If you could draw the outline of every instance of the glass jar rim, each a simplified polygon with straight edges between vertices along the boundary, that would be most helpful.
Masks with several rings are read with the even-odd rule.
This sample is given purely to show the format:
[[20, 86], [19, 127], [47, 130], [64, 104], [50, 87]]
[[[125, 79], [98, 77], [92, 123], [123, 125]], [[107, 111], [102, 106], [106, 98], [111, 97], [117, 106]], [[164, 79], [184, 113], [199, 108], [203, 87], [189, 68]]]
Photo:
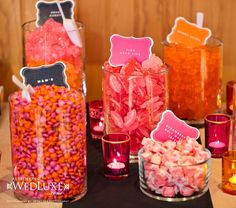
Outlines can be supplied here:
[[236, 80], [231, 80], [227, 82], [227, 86], [232, 87], [236, 84]]
[[[22, 28], [26, 27], [25, 26], [36, 22], [36, 19], [32, 20], [30, 20], [25, 22], [22, 24]], [[76, 23], [78, 27], [78, 29], [84, 29], [84, 24], [82, 22], [78, 21], [75, 20]]]
[[144, 162], [149, 163], [154, 165], [158, 165], [158, 166], [170, 168], [183, 167], [193, 167], [205, 164], [207, 162], [211, 159], [211, 152], [206, 148], [204, 148], [204, 151], [207, 153], [208, 157], [208, 158], [200, 162], [188, 165], [162, 165], [154, 163], [143, 158], [141, 154], [142, 154], [144, 150], [145, 149], [141, 148], [138, 153], [138, 158], [143, 160]]
[[[11, 99], [14, 95], [14, 94], [22, 92], [22, 90], [20, 89], [16, 90], [15, 91], [10, 93], [7, 98], [9, 104], [10, 102], [11, 104]], [[83, 98], [84, 100], [85, 98], [83, 92], [83, 90], [81, 89], [75, 89], [70, 87], [69, 89], [67, 88], [66, 87], [67, 91], [69, 91], [73, 90], [79, 92], [77, 93], [81, 93], [81, 95]], [[41, 86], [37, 86], [35, 87], [39, 87]], [[62, 87], [64, 86], [60, 86], [58, 87]], [[35, 88], [34, 86], [33, 88]]]
[[[101, 139], [102, 139], [102, 141], [107, 143], [114, 144], [118, 144], [125, 143], [130, 141], [130, 136], [128, 134], [122, 133], [109, 133], [111, 134], [107, 134], [103, 135]], [[109, 135], [122, 135], [126, 137], [126, 139], [119, 141], [111, 141], [104, 138]]]
[[[209, 114], [205, 116], [204, 120], [211, 123], [219, 124], [223, 124], [227, 123], [231, 121], [231, 117], [229, 115], [218, 113], [212, 113], [214, 114]], [[212, 119], [206, 118], [209, 116], [223, 116], [223, 117], [227, 119], [223, 121], [216, 121]]]
[[179, 46], [180, 51], [182, 49], [189, 49], [198, 50], [196, 49], [200, 50], [205, 48], [206, 46], [210, 48], [217, 48], [222, 46], [223, 44], [223, 42], [219, 39], [215, 37], [211, 37], [207, 40], [210, 41], [216, 41], [216, 44], [214, 45], [208, 45], [208, 43], [205, 45], [197, 47], [190, 47], [179, 45], [174, 43], [170, 43], [166, 40], [164, 40], [160, 43], [164, 46], [172, 48], [171, 47]]
[[235, 159], [229, 159], [229, 153], [235, 153], [236, 156], [236, 154], [236, 150], [229, 150], [225, 152], [224, 151], [223, 157], [222, 155], [223, 159], [233, 162], [236, 162], [236, 158], [235, 156]]
[[160, 71], [156, 73], [140, 74], [132, 74], [128, 75], [124, 74], [120, 74], [119, 72], [114, 72], [107, 69], [106, 68], [103, 64], [102, 69], [102, 70], [106, 72], [107, 72], [121, 76], [122, 76], [126, 77], [124, 76], [136, 77], [140, 77], [148, 75], [150, 76], [154, 76], [168, 73], [169, 72], [169, 68], [170, 68], [168, 64], [164, 63], [166, 64], [161, 65], [163, 66], [160, 66], [164, 68]]

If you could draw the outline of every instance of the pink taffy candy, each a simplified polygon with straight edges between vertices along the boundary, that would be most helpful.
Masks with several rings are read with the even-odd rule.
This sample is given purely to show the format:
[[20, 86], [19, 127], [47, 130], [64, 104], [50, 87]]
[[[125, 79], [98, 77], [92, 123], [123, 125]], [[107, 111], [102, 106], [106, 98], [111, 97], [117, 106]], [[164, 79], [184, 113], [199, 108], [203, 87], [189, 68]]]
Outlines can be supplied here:
[[194, 192], [195, 190], [193, 188], [187, 187], [183, 187], [181, 191], [180, 189], [180, 194], [184, 196], [191, 196]]
[[172, 178], [177, 178], [178, 179], [184, 177], [184, 173], [182, 169], [182, 167], [174, 166], [176, 167], [170, 167], [169, 170], [170, 174], [174, 177]]
[[172, 187], [164, 186], [162, 191], [162, 195], [166, 197], [174, 197], [175, 195], [175, 191], [174, 187]]
[[146, 183], [150, 190], [155, 191], [155, 194], [160, 194], [165, 197], [173, 197], [179, 194], [183, 196], [190, 196], [202, 190], [206, 185], [207, 177], [208, 177], [206, 168], [207, 163], [203, 163], [210, 158], [208, 153], [204, 151], [203, 147], [197, 143], [195, 139], [187, 137], [186, 140], [173, 141], [169, 140], [162, 142], [156, 141], [149, 138], [144, 138], [142, 142], [143, 146], [143, 152], [141, 155], [145, 161], [144, 170], [146, 178]]
[[150, 144], [154, 144], [154, 141], [150, 138], [146, 138], [144, 137], [141, 143], [143, 146], [146, 146]]
[[155, 164], [160, 164], [161, 162], [161, 156], [157, 153], [155, 154], [151, 157], [151, 162]]
[[148, 152], [146, 152], [142, 154], [142, 157], [145, 159], [143, 160], [150, 161], [152, 157], [152, 153]]
[[150, 70], [155, 71], [155, 69], [157, 74], [158, 70], [159, 68], [160, 70], [160, 68], [163, 64], [162, 60], [158, 57], [154, 55], [153, 54], [150, 58], [142, 62], [142, 67], [148, 69], [152, 69]]

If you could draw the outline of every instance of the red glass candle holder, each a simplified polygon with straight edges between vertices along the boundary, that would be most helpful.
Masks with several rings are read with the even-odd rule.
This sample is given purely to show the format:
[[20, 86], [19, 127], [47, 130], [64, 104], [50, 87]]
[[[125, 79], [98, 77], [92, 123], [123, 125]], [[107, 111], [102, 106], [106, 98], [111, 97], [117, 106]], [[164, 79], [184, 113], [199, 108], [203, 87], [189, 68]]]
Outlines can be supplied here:
[[231, 121], [229, 116], [224, 114], [210, 114], [205, 117], [205, 143], [206, 147], [211, 151], [212, 157], [222, 157], [223, 153], [227, 151], [228, 149], [230, 133], [230, 125]]
[[117, 180], [128, 177], [129, 171], [129, 163], [130, 143], [130, 136], [126, 134], [119, 133], [116, 133], [112, 134], [103, 135], [102, 140], [103, 157], [104, 163], [104, 176], [110, 179]]
[[228, 151], [223, 155], [222, 162], [222, 190], [227, 193], [231, 194], [236, 195], [236, 152], [235, 150], [233, 151]]
[[226, 92], [227, 102], [226, 104], [228, 105], [226, 107], [227, 113], [232, 114], [233, 112], [233, 107], [234, 103], [233, 105], [234, 91], [234, 85], [236, 85], [236, 81], [231, 81], [227, 82]]
[[100, 139], [103, 135], [104, 129], [104, 125], [103, 108], [103, 101], [101, 100], [94, 100], [96, 101], [89, 102], [89, 109], [90, 127], [91, 135], [92, 139]]

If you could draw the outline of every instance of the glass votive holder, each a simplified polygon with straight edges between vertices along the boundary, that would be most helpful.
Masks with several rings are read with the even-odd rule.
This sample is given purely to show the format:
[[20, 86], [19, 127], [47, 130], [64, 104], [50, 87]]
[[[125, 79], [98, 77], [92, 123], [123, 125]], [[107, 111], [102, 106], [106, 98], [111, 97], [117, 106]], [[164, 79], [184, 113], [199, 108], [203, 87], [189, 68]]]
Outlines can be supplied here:
[[226, 92], [226, 98], [227, 96], [226, 102], [227, 100], [226, 105], [226, 109], [227, 113], [232, 114], [233, 112], [233, 107], [234, 103], [233, 105], [234, 95], [234, 85], [236, 85], [236, 81], [229, 81], [228, 83], [227, 81]]
[[222, 157], [223, 153], [227, 151], [228, 149], [230, 134], [230, 127], [231, 121], [230, 116], [223, 114], [210, 114], [205, 117], [205, 145], [210, 151], [212, 155], [212, 157]]
[[102, 137], [102, 148], [103, 152], [104, 168], [104, 176], [110, 179], [117, 180], [122, 179], [128, 177], [129, 171], [129, 163], [130, 143], [130, 136], [126, 134], [120, 133], [110, 133], [112, 134], [107, 134]]
[[104, 130], [104, 125], [103, 108], [103, 101], [101, 100], [97, 100], [89, 102], [89, 111], [90, 127], [91, 135], [92, 139], [98, 139], [102, 138]]
[[227, 193], [231, 194], [236, 195], [236, 150], [231, 150], [233, 151], [228, 151], [224, 153], [222, 160], [222, 190]]
[[177, 202], [186, 201], [190, 200], [195, 199], [203, 195], [207, 191], [209, 187], [210, 167], [210, 163], [211, 155], [209, 150], [205, 149], [204, 151], [208, 157], [199, 162], [200, 163], [191, 164], [191, 162], [188, 164], [182, 165], [171, 163], [156, 163], [148, 160], [143, 157], [144, 149], [140, 149], [139, 154], [139, 186], [142, 192], [146, 195], [152, 198], [159, 200], [171, 202]]

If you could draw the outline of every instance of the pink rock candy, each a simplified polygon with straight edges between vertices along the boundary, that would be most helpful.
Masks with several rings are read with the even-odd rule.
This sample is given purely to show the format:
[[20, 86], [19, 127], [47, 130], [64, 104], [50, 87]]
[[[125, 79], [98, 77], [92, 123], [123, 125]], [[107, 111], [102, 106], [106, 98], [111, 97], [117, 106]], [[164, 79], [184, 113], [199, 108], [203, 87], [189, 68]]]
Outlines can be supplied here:
[[135, 59], [131, 59], [124, 67], [113, 67], [107, 62], [104, 63], [104, 71], [103, 90], [104, 112], [106, 120], [106, 132], [121, 132], [128, 133], [131, 138], [131, 154], [136, 154], [141, 147], [141, 142], [143, 137], [147, 137], [159, 121], [162, 113], [166, 108], [165, 84], [165, 73], [161, 73], [166, 69], [161, 60], [157, 56], [153, 55], [150, 59], [145, 60], [142, 64], [138, 63]]
[[209, 156], [207, 152], [203, 148], [195, 139], [187, 137], [187, 140], [171, 141], [166, 141], [162, 143], [149, 138], [145, 138], [142, 140], [143, 150], [141, 157], [143, 161], [144, 176], [149, 189], [157, 194], [160, 194], [165, 197], [175, 197], [176, 195], [189, 196], [193, 195], [194, 193], [202, 190], [206, 186], [208, 174], [207, 168], [208, 164], [203, 161], [209, 160]]
[[[45, 60], [45, 63], [51, 63], [63, 59], [71, 60], [76, 61], [76, 57], [81, 54], [81, 49], [72, 43], [67, 34], [67, 33], [62, 24], [57, 22], [52, 19], [48, 19], [44, 24], [44, 25], [35, 30], [31, 32], [27, 33], [25, 49], [26, 49], [26, 55], [27, 59], [38, 61]], [[81, 61], [78, 58], [77, 61]]]
[[65, 29], [61, 23], [59, 23], [52, 19], [48, 19], [43, 25], [31, 31], [27, 30], [25, 34], [25, 47], [24, 45], [25, 53], [25, 57], [26, 65], [33, 67], [42, 65], [51, 64], [58, 61], [62, 61], [66, 66], [66, 70], [67, 80], [71, 88], [78, 89], [82, 88], [82, 81], [83, 59], [82, 49], [72, 43]]

